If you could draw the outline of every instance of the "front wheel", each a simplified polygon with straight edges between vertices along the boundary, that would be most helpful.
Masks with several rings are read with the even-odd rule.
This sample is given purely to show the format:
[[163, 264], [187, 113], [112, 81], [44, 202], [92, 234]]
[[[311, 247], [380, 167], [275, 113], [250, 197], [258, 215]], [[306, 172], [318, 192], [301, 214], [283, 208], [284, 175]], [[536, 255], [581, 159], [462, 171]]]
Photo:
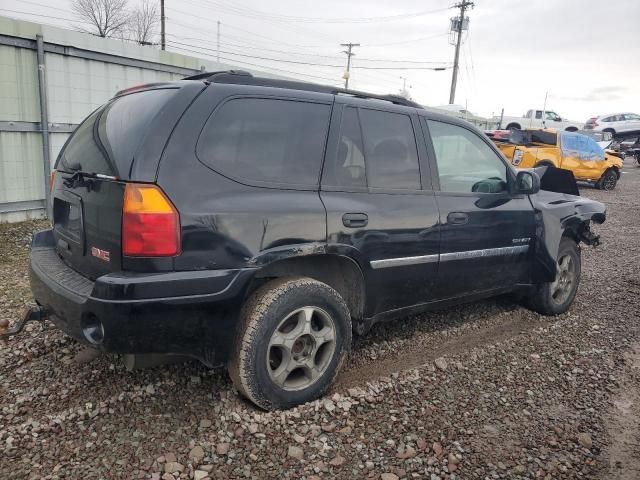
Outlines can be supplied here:
[[539, 284], [528, 298], [528, 306], [533, 310], [544, 315], [558, 315], [567, 311], [573, 302], [575, 298], [579, 284], [581, 272], [581, 256], [580, 249], [577, 243], [572, 239], [565, 237], [560, 242], [556, 265], [556, 277], [554, 281]]
[[611, 191], [616, 187], [618, 179], [618, 174], [612, 169], [608, 169], [610, 170], [605, 171], [601, 178], [596, 182], [596, 188], [603, 190]]
[[267, 410], [288, 408], [316, 399], [325, 393], [334, 380], [351, 345], [352, 326], [348, 309], [342, 297], [328, 285], [309, 278], [283, 278], [269, 282], [254, 292], [243, 308], [228, 368], [235, 387], [241, 394], [260, 407]]

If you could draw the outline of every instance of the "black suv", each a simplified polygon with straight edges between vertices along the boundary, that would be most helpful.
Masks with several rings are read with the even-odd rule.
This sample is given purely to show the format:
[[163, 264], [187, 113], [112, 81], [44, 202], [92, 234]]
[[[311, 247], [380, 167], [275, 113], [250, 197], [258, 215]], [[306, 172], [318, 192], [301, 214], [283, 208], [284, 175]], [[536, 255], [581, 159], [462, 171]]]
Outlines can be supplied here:
[[284, 408], [317, 398], [330, 387], [350, 346], [353, 332], [363, 334], [373, 323], [444, 305], [516, 291], [539, 313], [556, 314], [566, 311], [575, 297], [580, 275], [580, 242], [597, 243], [589, 229], [590, 221], [604, 222], [604, 205], [579, 197], [571, 173], [555, 169], [515, 172], [486, 136], [466, 122], [432, 113], [405, 99], [310, 84], [262, 78], [234, 71], [203, 74], [177, 82], [146, 85], [123, 91], [84, 120], [60, 152], [51, 186], [53, 228], [34, 235], [30, 260], [31, 282], [39, 318], [48, 317], [68, 335], [104, 351], [130, 354], [165, 353], [192, 355], [209, 365], [225, 362], [237, 389], [262, 408]]

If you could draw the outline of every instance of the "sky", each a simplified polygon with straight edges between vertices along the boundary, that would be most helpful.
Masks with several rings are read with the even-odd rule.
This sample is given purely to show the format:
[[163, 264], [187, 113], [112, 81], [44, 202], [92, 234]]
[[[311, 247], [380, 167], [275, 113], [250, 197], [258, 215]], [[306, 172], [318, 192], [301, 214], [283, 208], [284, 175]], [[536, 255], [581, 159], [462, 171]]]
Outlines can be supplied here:
[[[166, 0], [167, 49], [199, 57], [216, 57], [217, 22], [220, 22], [220, 61], [320, 83], [342, 85], [346, 59], [341, 43], [360, 43], [355, 47], [349, 88], [378, 93], [398, 93], [405, 83], [413, 99], [424, 105], [435, 106], [448, 104], [454, 49], [450, 42], [449, 19], [457, 14], [453, 0], [270, 0]], [[546, 108], [565, 118], [581, 122], [600, 114], [630, 111], [640, 113], [640, 33], [640, 0], [476, 0], [474, 8], [469, 11], [469, 31], [464, 34], [455, 102], [482, 116], [499, 115], [503, 107], [506, 115], [520, 116], [529, 108], [542, 108], [547, 94]], [[0, 0], [0, 15], [76, 29], [81, 25], [71, 14], [71, 0]], [[128, 0], [133, 8], [142, 0]], [[433, 71], [433, 67], [446, 67], [445, 71]]]

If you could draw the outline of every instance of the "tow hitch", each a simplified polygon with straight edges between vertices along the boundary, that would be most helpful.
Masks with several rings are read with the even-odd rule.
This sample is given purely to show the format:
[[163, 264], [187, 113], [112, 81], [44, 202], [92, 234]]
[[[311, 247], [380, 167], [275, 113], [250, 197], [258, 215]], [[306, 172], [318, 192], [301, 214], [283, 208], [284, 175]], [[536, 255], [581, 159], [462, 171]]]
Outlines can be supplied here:
[[42, 325], [43, 331], [45, 328], [45, 321], [49, 316], [47, 311], [42, 306], [28, 307], [21, 320], [17, 322], [15, 326], [9, 329], [9, 322], [6, 320], [0, 320], [0, 340], [4, 340], [21, 332], [24, 328], [27, 322], [32, 321], [40, 321]]

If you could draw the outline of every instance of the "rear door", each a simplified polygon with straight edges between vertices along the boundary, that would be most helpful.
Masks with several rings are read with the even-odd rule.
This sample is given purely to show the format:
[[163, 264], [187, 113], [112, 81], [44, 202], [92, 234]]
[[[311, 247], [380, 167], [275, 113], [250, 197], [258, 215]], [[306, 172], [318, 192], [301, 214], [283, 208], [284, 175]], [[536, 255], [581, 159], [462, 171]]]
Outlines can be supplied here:
[[378, 110], [374, 102], [337, 97], [333, 115], [322, 180], [321, 197], [327, 212], [327, 226], [329, 250], [356, 258], [362, 268], [367, 284], [366, 316], [414, 305], [432, 300], [437, 274], [439, 246], [438, 215], [434, 194], [431, 186], [424, 142], [417, 117], [411, 108], [390, 106]]
[[148, 134], [156, 117], [169, 112], [168, 104], [178, 91], [174, 87], [136, 92], [116, 98], [94, 112], [82, 122], [63, 148], [56, 163], [56, 172], [52, 189], [52, 212], [54, 236], [58, 253], [72, 268], [93, 279], [106, 273], [120, 270], [122, 265], [121, 248], [121, 232], [122, 208], [125, 184], [132, 179], [131, 173], [136, 155]]
[[513, 173], [502, 158], [482, 135], [471, 129], [442, 120], [428, 120], [422, 117], [422, 124], [429, 139], [429, 147], [432, 153], [432, 169], [436, 172], [434, 180], [438, 182], [436, 197], [439, 209], [441, 238], [440, 261], [436, 294], [440, 300], [491, 290], [511, 287], [520, 282], [527, 281], [530, 271], [529, 250], [535, 238], [534, 210], [527, 196], [509, 194], [508, 183]]

